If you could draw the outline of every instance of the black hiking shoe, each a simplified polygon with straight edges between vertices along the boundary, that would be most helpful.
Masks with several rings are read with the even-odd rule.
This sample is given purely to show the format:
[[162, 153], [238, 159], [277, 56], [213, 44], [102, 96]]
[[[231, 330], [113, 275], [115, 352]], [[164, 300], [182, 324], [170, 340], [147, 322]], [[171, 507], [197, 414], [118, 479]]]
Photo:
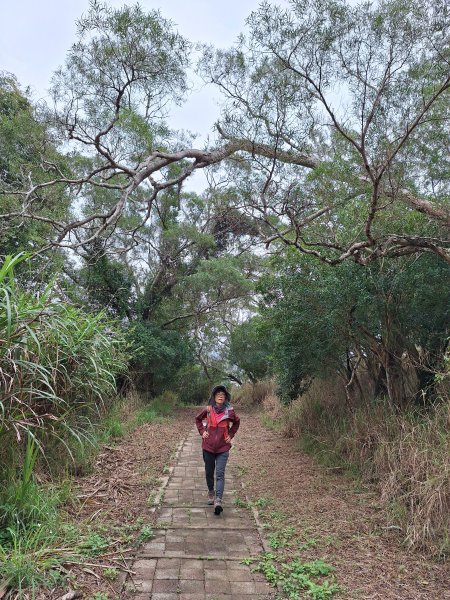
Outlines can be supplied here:
[[214, 512], [217, 516], [218, 515], [223, 511], [222, 502], [221, 498], [217, 497], [216, 498], [214, 504]]
[[210, 491], [208, 491], [208, 498], [207, 503], [208, 505], [212, 505], [214, 504], [214, 500], [215, 496], [214, 490]]

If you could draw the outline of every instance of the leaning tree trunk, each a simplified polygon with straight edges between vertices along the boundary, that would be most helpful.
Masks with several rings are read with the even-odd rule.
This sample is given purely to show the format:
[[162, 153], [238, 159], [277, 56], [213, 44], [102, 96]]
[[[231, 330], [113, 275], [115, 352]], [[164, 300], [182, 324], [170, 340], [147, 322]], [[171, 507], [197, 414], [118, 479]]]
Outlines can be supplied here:
[[386, 380], [386, 388], [389, 399], [393, 407], [397, 410], [404, 410], [410, 403], [417, 392], [417, 374], [415, 369], [409, 359], [409, 355], [406, 349], [401, 336], [396, 330], [390, 314], [386, 311], [383, 326], [383, 334], [382, 339], [383, 349], [382, 354], [383, 358], [382, 363], [385, 372]]

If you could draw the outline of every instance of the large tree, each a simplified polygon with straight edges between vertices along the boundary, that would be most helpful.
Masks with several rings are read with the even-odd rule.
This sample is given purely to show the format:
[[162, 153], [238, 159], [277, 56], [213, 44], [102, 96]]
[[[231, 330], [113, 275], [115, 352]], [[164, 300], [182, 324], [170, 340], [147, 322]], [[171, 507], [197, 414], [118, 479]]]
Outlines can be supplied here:
[[[40, 249], [54, 233], [52, 222], [57, 219], [71, 220], [70, 200], [59, 185], [53, 185], [47, 193], [38, 193], [28, 196], [22, 193], [31, 180], [45, 188], [46, 183], [51, 177], [50, 173], [54, 168], [63, 169], [67, 167], [67, 159], [57, 150], [55, 140], [48, 125], [34, 102], [28, 90], [24, 91], [15, 77], [8, 73], [0, 73], [0, 191], [0, 214], [10, 214], [10, 219], [0, 219], [0, 235], [1, 247], [0, 254], [5, 255], [31, 251]], [[22, 216], [31, 211], [35, 218], [31, 220]], [[18, 265], [18, 269], [25, 268], [23, 263]]]
[[[450, 262], [446, 232], [449, 222], [448, 199], [448, 96], [450, 88], [447, 2], [391, 0], [350, 6], [342, 1], [320, 0], [292, 1], [288, 11], [265, 3], [249, 19], [249, 32], [234, 49], [223, 53], [208, 48], [199, 68], [205, 77], [219, 86], [226, 96], [226, 110], [218, 128], [219, 136], [215, 146], [204, 149], [191, 148], [189, 136], [171, 133], [165, 121], [165, 107], [180, 100], [185, 92], [189, 45], [158, 12], [145, 13], [139, 6], [112, 9], [93, 1], [88, 15], [79, 20], [79, 41], [71, 48], [65, 65], [54, 78], [55, 116], [62, 135], [76, 151], [91, 156], [95, 163], [81, 164], [75, 177], [55, 169], [53, 183], [77, 191], [79, 218], [73, 220], [51, 219], [57, 233], [47, 241], [52, 245], [79, 248], [95, 239], [111, 235], [127, 210], [134, 210], [141, 224], [147, 224], [160, 193], [168, 188], [179, 187], [192, 172], [231, 159], [233, 177], [238, 178], [237, 207], [259, 221], [260, 233], [268, 245], [276, 238], [334, 265], [348, 258], [364, 264], [381, 257], [431, 251]], [[40, 208], [32, 199], [45, 194], [52, 182], [34, 182], [26, 192], [22, 210], [2, 214], [2, 218], [40, 219]], [[109, 191], [110, 202], [100, 210], [93, 210], [86, 198], [92, 189]], [[343, 207], [358, 218], [358, 227], [349, 228], [342, 210], [338, 218], [336, 209]], [[135, 223], [128, 228], [128, 247], [137, 244]], [[379, 227], [381, 222], [391, 223], [391, 228]]]
[[322, 0], [292, 1], [288, 10], [264, 2], [249, 18], [249, 32], [234, 49], [225, 52], [207, 49], [200, 67], [205, 78], [219, 86], [227, 98], [226, 109], [218, 128], [222, 137], [253, 155], [244, 164], [237, 162], [235, 172], [241, 186], [241, 203], [274, 233], [266, 242], [278, 239], [333, 265], [350, 257], [363, 265], [384, 256], [395, 256], [426, 251], [433, 252], [450, 262], [448, 235], [449, 218], [449, 113], [450, 69], [448, 2], [390, 0], [353, 6], [341, 1]]
[[[304, 390], [313, 377], [326, 378], [337, 374], [343, 382], [349, 398], [359, 389], [359, 395], [371, 400], [373, 395], [386, 395], [396, 409], [402, 408], [412, 401], [420, 402], [428, 398], [435, 398], [434, 375], [440, 371], [448, 339], [448, 325], [449, 319], [448, 292], [450, 273], [446, 265], [437, 256], [404, 257], [391, 261], [379, 261], [364, 267], [348, 261], [332, 268], [289, 248], [273, 259], [272, 267], [260, 283], [259, 288], [263, 295], [260, 310], [265, 329], [272, 332], [274, 370], [278, 380], [282, 397], [290, 401]], [[358, 379], [364, 377], [363, 383]]]

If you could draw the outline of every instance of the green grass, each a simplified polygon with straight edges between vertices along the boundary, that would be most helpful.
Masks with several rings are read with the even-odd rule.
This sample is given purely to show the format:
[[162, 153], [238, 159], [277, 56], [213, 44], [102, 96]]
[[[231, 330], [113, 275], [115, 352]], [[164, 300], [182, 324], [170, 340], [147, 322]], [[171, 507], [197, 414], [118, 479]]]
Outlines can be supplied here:
[[141, 426], [148, 423], [162, 423], [166, 421], [166, 417], [160, 414], [152, 407], [148, 405], [148, 407], [143, 408], [138, 411], [135, 416], [134, 421], [135, 426]]
[[273, 498], [261, 497], [254, 502], [254, 506], [258, 508], [265, 508], [273, 504], [274, 502]]
[[[41, 451], [45, 448], [50, 437], [61, 440], [67, 438], [67, 432], [78, 435], [73, 425], [79, 429], [79, 417], [91, 412], [101, 411], [115, 392], [115, 375], [126, 370], [128, 357], [124, 337], [116, 323], [106, 318], [104, 313], [93, 314], [61, 301], [53, 281], [44, 288], [31, 291], [21, 285], [14, 273], [14, 267], [29, 258], [22, 253], [14, 257], [7, 256], [0, 268], [0, 357], [2, 367], [2, 377], [8, 389], [8, 401], [0, 400], [0, 429], [1, 447], [8, 443], [15, 445], [16, 453], [20, 452], [21, 440], [29, 436], [42, 442]], [[20, 432], [21, 436], [7, 434], [14, 431]]]
[[[94, 526], [84, 523], [64, 523], [61, 517], [61, 507], [72, 498], [71, 479], [65, 478], [58, 484], [38, 485], [33, 470], [38, 456], [37, 445], [31, 440], [25, 449], [22, 463], [16, 465], [14, 469], [10, 467], [7, 475], [0, 486], [0, 580], [9, 584], [18, 598], [24, 598], [34, 594], [38, 589], [53, 587], [62, 583], [66, 573], [61, 566], [65, 561], [82, 562], [83, 558], [98, 557], [109, 548], [111, 538], [107, 535], [111, 525], [101, 523]], [[142, 521], [133, 525], [121, 526], [114, 534], [114, 539], [121, 540], [121, 544], [139, 543], [150, 538], [153, 530]], [[112, 433], [110, 425], [116, 417], [106, 422], [97, 432], [86, 445], [89, 452], [84, 451], [84, 456], [94, 457], [102, 442], [111, 440]], [[74, 460], [79, 460], [81, 456], [76, 456]]]
[[29, 441], [25, 452], [23, 464], [14, 468], [10, 467], [4, 475], [0, 487], [0, 542], [5, 552], [8, 547], [17, 546], [19, 536], [23, 536], [24, 540], [33, 539], [34, 533], [38, 531], [42, 543], [42, 531], [48, 531], [52, 534], [59, 528], [59, 508], [71, 497], [72, 491], [70, 482], [67, 478], [56, 484], [42, 486], [37, 483], [33, 474], [33, 469], [37, 454], [37, 447], [33, 441]]
[[153, 538], [154, 534], [152, 527], [149, 525], [145, 525], [147, 526], [143, 526], [140, 532], [139, 537], [139, 541], [142, 542], [146, 542]]
[[104, 578], [110, 581], [112, 581], [116, 580], [119, 574], [119, 572], [116, 568], [112, 567], [104, 568], [102, 573]]
[[133, 424], [134, 427], [143, 425], [147, 423], [165, 423], [172, 415], [178, 399], [177, 395], [169, 391], [168, 391], [156, 397], [151, 399], [141, 408], [137, 411], [134, 417]]
[[69, 548], [59, 547], [57, 551], [53, 550], [58, 540], [55, 532], [49, 531], [47, 527], [37, 527], [33, 530], [9, 529], [9, 538], [8, 545], [0, 545], [0, 578], [7, 582], [20, 598], [26, 589], [34, 592], [39, 586], [52, 587], [61, 583], [64, 579], [62, 564], [74, 555]]
[[274, 431], [279, 431], [283, 428], [283, 424], [280, 420], [276, 420], [272, 419], [268, 414], [263, 413], [260, 418], [261, 418], [261, 423], [268, 429]]
[[322, 442], [311, 435], [304, 432], [297, 442], [300, 449], [315, 458], [319, 464], [325, 468], [332, 469], [338, 469], [352, 480], [359, 481], [362, 476], [361, 468], [354, 462], [344, 459], [332, 446]]
[[264, 574], [268, 582], [279, 589], [288, 600], [299, 600], [303, 598], [310, 598], [314, 600], [326, 600], [332, 598], [339, 589], [333, 574], [334, 568], [320, 559], [309, 561], [305, 560], [301, 554], [313, 547], [317, 550], [319, 542], [310, 535], [310, 531], [306, 528], [300, 531], [297, 527], [290, 525], [287, 516], [279, 510], [274, 510], [275, 501], [270, 498], [260, 498], [253, 502], [258, 507], [261, 520], [264, 528], [267, 532], [267, 537], [271, 550], [259, 559], [248, 559], [245, 564], [255, 563], [253, 570]]
[[81, 554], [85, 556], [94, 557], [99, 555], [105, 552], [108, 548], [110, 544], [110, 539], [101, 535], [101, 534], [95, 531], [88, 532], [88, 535], [78, 544], [78, 548]]
[[120, 412], [121, 407], [121, 403], [115, 403], [112, 407], [106, 416], [102, 423], [102, 429], [103, 435], [101, 436], [105, 442], [111, 439], [117, 439], [121, 438], [125, 435], [126, 431], [126, 425], [122, 420]]
[[273, 533], [268, 536], [269, 544], [272, 549], [279, 549], [281, 548], [292, 547], [295, 535], [295, 528], [291, 527], [285, 527], [277, 530]]
[[[115, 376], [126, 369], [128, 360], [125, 339], [118, 326], [103, 313], [93, 314], [61, 300], [52, 281], [46, 287], [27, 289], [14, 274], [14, 268], [29, 258], [24, 254], [5, 258], [0, 267], [0, 360], [3, 381], [9, 393], [0, 398], [0, 579], [8, 582], [18, 598], [29, 588], [32, 596], [39, 586], [55, 586], [61, 578], [61, 565], [73, 552], [68, 550], [60, 517], [61, 506], [70, 496], [69, 472], [79, 473], [89, 468], [102, 442], [123, 435], [123, 429], [114, 409], [107, 411], [115, 392]], [[46, 480], [51, 476], [62, 483], [41, 485], [35, 476], [37, 470]]]
[[237, 496], [234, 500], [234, 505], [238, 508], [244, 508], [246, 509], [250, 508], [250, 504], [241, 498]]
[[[140, 424], [168, 419], [178, 398], [170, 393], [163, 394], [137, 412], [136, 419], [123, 420], [122, 404], [115, 402], [115, 376], [126, 369], [128, 358], [125, 340], [118, 326], [103, 313], [93, 314], [61, 301], [53, 284], [31, 291], [21, 285], [13, 269], [27, 258], [23, 253], [15, 257], [7, 257], [0, 267], [0, 357], [2, 380], [11, 395], [0, 398], [0, 581], [7, 581], [18, 598], [26, 594], [32, 596], [39, 587], [56, 586], [62, 576], [61, 562], [81, 560], [81, 556], [98, 556], [109, 546], [110, 540], [107, 533], [82, 524], [62, 523], [62, 506], [71, 496], [70, 475], [84, 475], [92, 471], [97, 455], [103, 444], [112, 445], [130, 430]], [[140, 534], [148, 539], [152, 529], [140, 523], [135, 533], [122, 531], [121, 540], [136, 541]], [[48, 483], [51, 478], [59, 484]]]
[[303, 591], [313, 600], [326, 600], [332, 597], [339, 589], [332, 576], [328, 577], [335, 569], [320, 559], [309, 562], [302, 562], [298, 557], [291, 560], [280, 560], [274, 553], [266, 553], [252, 570], [264, 574], [268, 582], [275, 587], [277, 587], [291, 600], [298, 600], [304, 596]]

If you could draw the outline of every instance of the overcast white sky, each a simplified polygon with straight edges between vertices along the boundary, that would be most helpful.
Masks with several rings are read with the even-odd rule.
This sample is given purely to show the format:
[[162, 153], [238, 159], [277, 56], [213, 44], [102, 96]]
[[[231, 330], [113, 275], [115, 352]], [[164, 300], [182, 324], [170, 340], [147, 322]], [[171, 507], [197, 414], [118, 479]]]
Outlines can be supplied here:
[[[23, 87], [31, 86], [37, 98], [45, 96], [52, 74], [64, 60], [66, 52], [74, 41], [76, 31], [75, 20], [88, 10], [90, 0], [0, 0], [0, 69], [14, 73]], [[257, 8], [261, 0], [140, 0], [141, 7], [151, 9], [160, 9], [163, 16], [175, 22], [180, 33], [192, 41], [212, 43], [218, 47], [229, 47], [244, 28], [246, 17]], [[210, 130], [219, 113], [216, 97], [212, 89], [195, 89], [185, 106], [174, 114], [171, 124], [175, 128], [186, 128], [205, 136]], [[107, 0], [108, 5], [121, 7], [124, 3], [133, 4], [135, 0]]]
[[[9, 71], [15, 75], [22, 87], [31, 86], [35, 100], [46, 96], [52, 74], [64, 61], [67, 50], [75, 40], [76, 32], [75, 20], [88, 10], [90, 0], [0, 0], [0, 70]], [[145, 9], [159, 9], [162, 15], [175, 23], [179, 32], [193, 42], [211, 43], [218, 47], [230, 47], [244, 28], [246, 19], [252, 11], [257, 9], [262, 0], [140, 0], [140, 5]], [[194, 88], [185, 104], [180, 108], [175, 108], [170, 119], [170, 126], [175, 129], [187, 129], [199, 135], [195, 145], [201, 146], [219, 115], [219, 98], [216, 90], [209, 86], [205, 87], [197, 80]], [[204, 188], [205, 180], [203, 174], [197, 173], [187, 181], [186, 188], [200, 191]], [[116, 6], [135, 3], [135, 0], [107, 0], [107, 5]], [[277, 4], [287, 4], [287, 0], [278, 0]]]

